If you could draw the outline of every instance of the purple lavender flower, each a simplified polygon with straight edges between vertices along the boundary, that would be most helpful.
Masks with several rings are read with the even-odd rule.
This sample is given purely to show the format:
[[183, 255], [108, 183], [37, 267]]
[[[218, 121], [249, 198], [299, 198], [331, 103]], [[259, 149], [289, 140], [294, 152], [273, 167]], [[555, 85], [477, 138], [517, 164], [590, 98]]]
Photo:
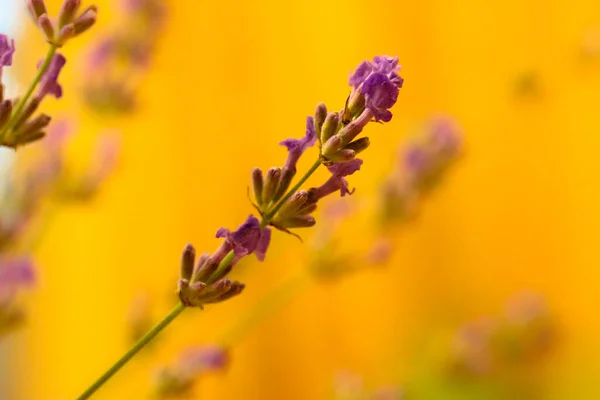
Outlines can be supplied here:
[[306, 135], [301, 139], [290, 138], [280, 142], [280, 145], [287, 147], [288, 151], [288, 157], [284, 167], [294, 171], [296, 170], [296, 165], [299, 159], [306, 150], [314, 145], [317, 139], [316, 134], [314, 120], [310, 115], [306, 120]]
[[171, 398], [174, 396], [182, 396], [190, 394], [197, 380], [207, 373], [223, 371], [227, 367], [229, 357], [226, 349], [218, 346], [200, 346], [187, 349], [173, 366], [166, 367], [159, 371], [155, 385], [155, 392], [159, 398]]
[[188, 348], [187, 351], [182, 354], [179, 361], [179, 367], [191, 374], [197, 374], [208, 371], [220, 371], [227, 367], [229, 360], [229, 356], [227, 350], [220, 346], [213, 345]]
[[312, 188], [310, 191], [310, 197], [311, 201], [316, 201], [338, 190], [339, 190], [342, 197], [348, 194], [352, 194], [354, 191], [349, 190], [348, 182], [344, 177], [350, 175], [359, 170], [363, 162], [361, 159], [354, 159], [350, 161], [331, 165], [328, 168], [332, 175], [323, 185], [317, 188]]
[[13, 57], [15, 50], [14, 40], [10, 40], [6, 35], [0, 33], [0, 72], [3, 66], [11, 66]]
[[58, 78], [61, 70], [67, 62], [63, 55], [57, 53], [52, 59], [48, 68], [41, 79], [39, 88], [36, 97], [40, 100], [49, 94], [57, 98], [61, 98], [63, 93], [61, 85], [58, 82]]
[[261, 228], [259, 220], [251, 214], [248, 218], [236, 231], [232, 232], [223, 227], [218, 230], [216, 236], [218, 238], [225, 238], [237, 256], [242, 257], [250, 254], [258, 250], [256, 254], [257, 258], [262, 261], [268, 248], [270, 240], [270, 233], [268, 228]]
[[21, 258], [4, 259], [0, 260], [0, 293], [7, 291], [12, 291], [16, 288], [21, 287], [30, 287], [35, 281], [35, 272], [33, 266], [33, 264], [30, 259], [19, 257]]
[[396, 103], [399, 92], [399, 88], [385, 75], [381, 73], [374, 73], [363, 83], [362, 91], [366, 100], [366, 106], [373, 114], [376, 121], [389, 122], [392, 118], [392, 113], [388, 110]]
[[353, 88], [353, 92], [351, 96], [350, 104], [357, 104], [357, 97], [364, 96], [364, 103], [367, 109], [371, 111], [376, 121], [390, 122], [393, 114], [388, 110], [396, 103], [399, 91], [403, 84], [403, 79], [397, 74], [400, 69], [397, 57], [381, 56], [377, 56], [371, 61], [363, 61], [349, 78], [349, 83]]
[[21, 289], [29, 287], [35, 282], [35, 274], [31, 260], [23, 258], [16, 258], [12, 259], [0, 259], [0, 335], [5, 334], [15, 329], [23, 320], [25, 316], [24, 311], [16, 301], [16, 295]]

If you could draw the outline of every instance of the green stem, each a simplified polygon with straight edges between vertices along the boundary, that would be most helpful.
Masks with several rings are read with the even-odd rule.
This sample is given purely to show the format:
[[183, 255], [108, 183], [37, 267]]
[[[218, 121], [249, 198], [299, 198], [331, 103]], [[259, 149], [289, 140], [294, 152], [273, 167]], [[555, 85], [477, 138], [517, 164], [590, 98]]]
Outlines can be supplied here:
[[124, 355], [111, 367], [79, 396], [76, 400], [84, 400], [89, 398], [101, 387], [144, 347], [166, 327], [186, 308], [183, 303], [179, 303], [165, 318], [149, 331]]
[[5, 134], [12, 128], [19, 117], [32, 94], [39, 83], [42, 77], [48, 68], [58, 48], [55, 44], [51, 44], [49, 48], [45, 58], [37, 72], [37, 73], [33, 80], [30, 84], [23, 98], [19, 100], [17, 108], [14, 111], [10, 120], [6, 126], [2, 131], [0, 135], [0, 138], [4, 138]]
[[[302, 286], [306, 279], [301, 280], [296, 278], [289, 281], [280, 287], [278, 287], [260, 303], [265, 305], [255, 309], [239, 324], [223, 336], [223, 342], [230, 343], [237, 337], [248, 331], [259, 323], [265, 315], [275, 312], [292, 299]], [[179, 315], [185, 308], [185, 304], [181, 303], [143, 337], [121, 358], [85, 391], [77, 400], [87, 400], [114, 375], [147, 344]], [[317, 160], [309, 170], [299, 181], [263, 218], [261, 222], [261, 227], [267, 226], [272, 218], [286, 201], [302, 186], [321, 164], [321, 160]], [[223, 269], [230, 265], [236, 255], [231, 250], [220, 263], [213, 276], [218, 276]], [[29, 96], [34, 89], [29, 89]]]
[[287, 194], [271, 209], [263, 216], [261, 223], [261, 227], [267, 226], [275, 215], [287, 200], [300, 189], [300, 188], [308, 179], [319, 167], [322, 164], [320, 159], [315, 162], [302, 178], [298, 182], [293, 188], [289, 190]]

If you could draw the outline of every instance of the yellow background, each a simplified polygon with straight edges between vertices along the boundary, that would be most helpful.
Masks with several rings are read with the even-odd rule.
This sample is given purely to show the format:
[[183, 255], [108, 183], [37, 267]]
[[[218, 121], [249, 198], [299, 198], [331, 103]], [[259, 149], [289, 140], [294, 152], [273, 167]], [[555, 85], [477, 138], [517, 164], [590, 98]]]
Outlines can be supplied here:
[[[600, 4], [596, 1], [419, 1], [259, 1], [249, 2], [173, 1], [167, 26], [140, 95], [141, 110], [131, 118], [113, 119], [95, 116], [78, 103], [84, 43], [107, 31], [116, 21], [113, 6], [101, 1], [100, 26], [66, 51], [70, 61], [64, 71], [65, 99], [47, 107], [59, 114], [76, 113], [83, 134], [117, 126], [124, 134], [121, 168], [92, 205], [61, 208], [36, 256], [41, 273], [38, 287], [28, 299], [29, 326], [10, 338], [6, 373], [7, 399], [72, 399], [127, 348], [127, 311], [140, 290], [151, 293], [158, 307], [156, 318], [171, 307], [167, 296], [175, 290], [180, 252], [189, 241], [200, 250], [211, 251], [219, 244], [213, 235], [220, 226], [234, 228], [253, 210], [245, 197], [251, 168], [283, 164], [286, 150], [276, 144], [284, 138], [303, 135], [305, 118], [321, 100], [337, 110], [348, 95], [347, 75], [360, 61], [378, 54], [399, 55], [405, 82], [390, 125], [369, 127], [372, 146], [364, 155], [364, 168], [350, 180], [360, 196], [374, 195], [378, 181], [390, 167], [396, 146], [417, 124], [436, 111], [457, 117], [465, 131], [465, 157], [422, 208], [418, 219], [395, 240], [396, 250], [390, 269], [359, 273], [334, 285], [313, 286], [284, 311], [247, 335], [232, 351], [232, 365], [226, 374], [208, 377], [200, 384], [198, 398], [235, 399], [300, 399], [327, 398], [336, 370], [360, 372], [370, 386], [408, 380], [423, 349], [417, 345], [476, 316], [498, 313], [506, 299], [522, 289], [544, 294], [561, 327], [560, 348], [551, 362], [555, 371], [549, 385], [549, 398], [597, 398], [600, 324], [598, 309], [600, 213], [599, 159], [600, 131], [600, 59], [582, 60], [579, 49], [587, 30], [600, 27]], [[172, 361], [186, 345], [208, 343], [270, 289], [303, 264], [309, 248], [288, 235], [276, 234], [266, 263], [249, 262], [242, 278], [248, 284], [244, 294], [230, 302], [187, 312], [173, 323], [153, 348], [143, 354], [98, 393], [97, 399], [146, 398], [153, 370]], [[15, 60], [26, 76], [44, 50], [30, 28]], [[524, 93], [517, 89], [524, 76], [534, 76], [540, 93]], [[319, 183], [327, 176], [322, 170], [310, 182]], [[312, 163], [313, 150], [302, 165]]]

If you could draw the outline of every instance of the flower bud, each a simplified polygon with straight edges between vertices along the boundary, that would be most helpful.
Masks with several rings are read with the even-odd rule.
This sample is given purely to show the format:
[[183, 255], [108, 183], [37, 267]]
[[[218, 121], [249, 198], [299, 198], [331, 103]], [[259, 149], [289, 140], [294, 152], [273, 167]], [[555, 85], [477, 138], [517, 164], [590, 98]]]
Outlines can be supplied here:
[[47, 14], [46, 8], [45, 4], [43, 0], [28, 0], [27, 5], [28, 10], [31, 16], [34, 20], [34, 21], [38, 21], [40, 17], [44, 14]]
[[63, 46], [68, 40], [72, 38], [76, 35], [75, 31], [75, 27], [73, 23], [72, 23], [62, 27], [59, 32], [58, 37], [56, 43], [59, 46]]
[[352, 150], [357, 154], [358, 154], [368, 148], [370, 144], [369, 138], [368, 137], [364, 137], [350, 143], [343, 148], [345, 150]]
[[342, 138], [338, 135], [334, 135], [325, 142], [324, 143], [322, 147], [321, 153], [324, 157], [328, 159], [342, 147]]
[[181, 265], [181, 278], [189, 281], [191, 279], [194, 269], [195, 255], [195, 251], [194, 247], [189, 243], [184, 250], [182, 254]]
[[342, 149], [330, 155], [328, 158], [329, 161], [335, 163], [339, 163], [346, 162], [352, 160], [356, 157], [356, 153], [354, 150], [348, 149]]
[[97, 8], [94, 6], [90, 6], [74, 21], [75, 35], [79, 35], [83, 33], [89, 29], [89, 28], [95, 24], [97, 17]]
[[54, 39], [54, 28], [52, 23], [47, 14], [42, 14], [38, 19], [38, 24], [40, 28], [44, 34], [48, 42], [52, 42]]
[[339, 121], [339, 117], [338, 113], [329, 113], [326, 118], [322, 126], [320, 135], [321, 143], [324, 144], [332, 137], [337, 133]]
[[300, 209], [305, 205], [308, 199], [308, 191], [302, 190], [293, 194], [283, 205], [278, 212], [275, 217], [276, 220], [284, 220], [295, 216]]
[[263, 204], [268, 205], [272, 200], [279, 184], [280, 179], [281, 175], [281, 169], [278, 167], [273, 167], [268, 170], [265, 180], [262, 197], [263, 199]]
[[277, 202], [285, 194], [289, 187], [296, 173], [295, 168], [294, 170], [284, 167], [282, 170], [277, 189], [273, 197], [272, 202]]
[[338, 135], [342, 138], [343, 146], [353, 141], [355, 137], [361, 133], [363, 129], [366, 124], [363, 120], [359, 118], [359, 119], [352, 121], [341, 130]]
[[50, 123], [52, 118], [45, 114], [41, 114], [23, 124], [16, 132], [16, 136], [21, 136], [26, 135], [32, 132], [38, 131], [45, 128]]
[[79, 8], [82, 0], [65, 0], [60, 10], [58, 18], [58, 28], [60, 29], [73, 21], [75, 17], [75, 15]]
[[252, 180], [254, 196], [256, 202], [259, 208], [261, 208], [263, 203], [263, 176], [261, 168], [254, 168], [252, 172]]
[[284, 228], [300, 228], [311, 227], [315, 225], [316, 221], [314, 217], [310, 215], [304, 215], [302, 216], [297, 216], [289, 219], [285, 221], [285, 223], [281, 226]]
[[325, 104], [324, 103], [320, 103], [317, 107], [315, 112], [314, 123], [317, 137], [321, 137], [321, 130], [325, 120], [327, 117], [327, 108]]
[[0, 129], [2, 129], [10, 119], [12, 114], [12, 101], [8, 99], [3, 101], [0, 104]]
[[26, 106], [18, 117], [18, 118], [12, 126], [12, 130], [18, 130], [33, 114], [37, 109], [41, 101], [37, 98], [32, 98]]
[[[307, 215], [313, 213], [317, 208], [317, 203], [315, 202], [311, 202], [309, 201], [303, 206], [298, 210], [297, 215]], [[310, 192], [309, 194], [309, 199], [310, 197]]]
[[364, 95], [359, 91], [354, 91], [348, 100], [344, 114], [344, 122], [347, 123], [351, 122], [354, 118], [358, 117], [364, 110], [366, 106], [366, 101]]

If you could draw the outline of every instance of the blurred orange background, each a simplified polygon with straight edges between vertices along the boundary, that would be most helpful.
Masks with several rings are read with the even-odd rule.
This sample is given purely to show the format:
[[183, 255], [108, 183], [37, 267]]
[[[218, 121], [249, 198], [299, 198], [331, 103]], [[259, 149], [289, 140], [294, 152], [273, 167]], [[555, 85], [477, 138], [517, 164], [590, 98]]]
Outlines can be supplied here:
[[[100, 1], [99, 25], [65, 52], [69, 61], [63, 73], [65, 98], [45, 106], [57, 115], [74, 116], [82, 133], [116, 127], [124, 133], [120, 169], [91, 204], [61, 208], [35, 256], [41, 280], [28, 299], [28, 325], [1, 344], [3, 372], [0, 382], [6, 399], [73, 399], [128, 348], [128, 309], [140, 292], [149, 293], [157, 307], [156, 320], [169, 310], [175, 300], [180, 252], [189, 241], [202, 251], [213, 251], [219, 243], [213, 236], [219, 226], [234, 228], [253, 210], [246, 197], [252, 166], [266, 168], [283, 163], [286, 151], [277, 142], [304, 134], [304, 120], [321, 100], [334, 109], [341, 108], [348, 93], [347, 76], [361, 60], [380, 54], [399, 55], [405, 81], [391, 124], [369, 127], [372, 146], [364, 154], [364, 167], [349, 179], [358, 196], [372, 196], [392, 164], [398, 145], [428, 116], [439, 111], [455, 116], [465, 131], [465, 156], [421, 208], [418, 219], [398, 232], [393, 259], [388, 268], [359, 272], [330, 285], [314, 284], [289, 306], [252, 331], [232, 349], [232, 364], [226, 373], [203, 377], [194, 398], [227, 399], [329, 399], [336, 371], [357, 371], [370, 386], [391, 383], [408, 386], [412, 376], [426, 374], [435, 357], [430, 344], [474, 317], [499, 313], [508, 298], [523, 290], [543, 294], [560, 328], [559, 347], [550, 358], [543, 399], [599, 398], [600, 318], [597, 312], [600, 257], [596, 242], [600, 234], [600, 185], [595, 178], [599, 171], [600, 121], [597, 111], [600, 92], [600, 42], [595, 57], [582, 57], [582, 47], [588, 34], [600, 28], [600, 4], [596, 1], [509, 1], [480, 4], [464, 1], [280, 1], [253, 2], [170, 1], [168, 21], [142, 88], [138, 113], [123, 118], [99, 117], [82, 106], [79, 90], [85, 46], [119, 22], [114, 2]], [[253, 306], [268, 290], [305, 265], [310, 248], [290, 236], [276, 233], [266, 262], [248, 261], [240, 279], [248, 284], [243, 294], [227, 303], [186, 311], [158, 340], [97, 393], [97, 399], [148, 398], [152, 374], [188, 345], [209, 343]], [[23, 29], [17, 38], [16, 69], [24, 85], [44, 51], [42, 39], [22, 12]], [[298, 170], [307, 169], [316, 153], [312, 150]], [[415, 394], [412, 398], [456, 398], [442, 395]], [[321, 170], [309, 182], [318, 183], [328, 175]], [[356, 229], [347, 246], [362, 242]], [[309, 240], [311, 229], [300, 234]]]

